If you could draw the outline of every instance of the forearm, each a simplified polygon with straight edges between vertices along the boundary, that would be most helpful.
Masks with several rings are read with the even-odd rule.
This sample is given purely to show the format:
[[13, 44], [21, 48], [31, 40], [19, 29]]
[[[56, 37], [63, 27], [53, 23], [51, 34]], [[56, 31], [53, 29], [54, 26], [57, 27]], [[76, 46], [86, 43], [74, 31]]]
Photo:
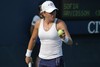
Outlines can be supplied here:
[[26, 56], [29, 57], [31, 56], [33, 48], [34, 48], [35, 44], [35, 40], [31, 38], [29, 42], [28, 47], [26, 52]]
[[33, 50], [33, 49], [35, 45], [36, 40], [30, 39], [28, 46], [28, 48], [26, 49], [32, 50]]
[[68, 40], [68, 45], [72, 45], [73, 43], [72, 39], [69, 37]]

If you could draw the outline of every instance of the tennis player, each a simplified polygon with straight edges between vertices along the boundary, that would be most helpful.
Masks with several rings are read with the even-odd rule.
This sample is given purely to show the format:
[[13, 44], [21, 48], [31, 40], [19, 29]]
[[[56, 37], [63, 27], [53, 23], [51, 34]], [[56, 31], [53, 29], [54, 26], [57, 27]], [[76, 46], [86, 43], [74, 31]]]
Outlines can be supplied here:
[[[38, 36], [39, 36], [41, 44], [40, 50], [39, 53], [39, 66], [37, 67], [64, 67], [63, 55], [62, 48], [62, 41], [69, 45], [72, 45], [73, 41], [72, 43], [72, 39], [68, 31], [67, 26], [64, 21], [60, 20], [61, 19], [56, 18], [56, 11], [59, 9], [57, 9], [52, 1], [44, 1], [46, 2], [42, 3], [41, 8], [41, 13], [43, 17], [43, 19], [40, 19], [40, 20], [36, 22], [33, 33], [30, 39], [27, 50], [26, 55], [26, 56], [25, 60], [27, 64], [30, 62], [32, 62], [32, 59], [31, 54], [33, 49], [35, 45], [35, 42]], [[64, 30], [64, 34], [63, 35], [59, 37], [57, 31], [59, 30]]]

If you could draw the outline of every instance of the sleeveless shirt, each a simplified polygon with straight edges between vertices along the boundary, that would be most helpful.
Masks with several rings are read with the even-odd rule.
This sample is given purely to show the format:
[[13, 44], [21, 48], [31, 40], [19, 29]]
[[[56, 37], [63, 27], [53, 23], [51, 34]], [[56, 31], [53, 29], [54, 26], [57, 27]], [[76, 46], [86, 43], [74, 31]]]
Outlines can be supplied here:
[[42, 18], [41, 20], [39, 28], [39, 29], [38, 33], [39, 31], [38, 35], [40, 39], [41, 43], [40, 52], [39, 53], [39, 57], [43, 59], [52, 59], [56, 58], [60, 56], [62, 56], [62, 42], [59, 36], [58, 35], [56, 27], [56, 23], [57, 19], [56, 17], [55, 20], [51, 27], [48, 31], [45, 31], [43, 25], [44, 21]]

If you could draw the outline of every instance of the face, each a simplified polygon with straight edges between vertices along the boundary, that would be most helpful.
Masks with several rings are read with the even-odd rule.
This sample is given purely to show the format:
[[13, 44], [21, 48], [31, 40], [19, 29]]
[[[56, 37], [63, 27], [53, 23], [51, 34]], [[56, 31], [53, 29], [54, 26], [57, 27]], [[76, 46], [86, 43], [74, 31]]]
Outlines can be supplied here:
[[56, 16], [56, 10], [54, 10], [54, 11], [50, 13], [46, 12], [44, 12], [44, 14], [45, 18], [51, 21], [55, 21], [54, 20]]

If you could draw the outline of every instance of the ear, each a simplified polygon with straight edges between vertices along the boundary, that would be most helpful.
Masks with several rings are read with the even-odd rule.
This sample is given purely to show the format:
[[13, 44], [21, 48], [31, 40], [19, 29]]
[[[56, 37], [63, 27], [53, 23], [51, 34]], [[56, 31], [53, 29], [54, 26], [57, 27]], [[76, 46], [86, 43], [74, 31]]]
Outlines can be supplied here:
[[43, 12], [42, 14], [45, 18], [46, 13], [47, 12]]

